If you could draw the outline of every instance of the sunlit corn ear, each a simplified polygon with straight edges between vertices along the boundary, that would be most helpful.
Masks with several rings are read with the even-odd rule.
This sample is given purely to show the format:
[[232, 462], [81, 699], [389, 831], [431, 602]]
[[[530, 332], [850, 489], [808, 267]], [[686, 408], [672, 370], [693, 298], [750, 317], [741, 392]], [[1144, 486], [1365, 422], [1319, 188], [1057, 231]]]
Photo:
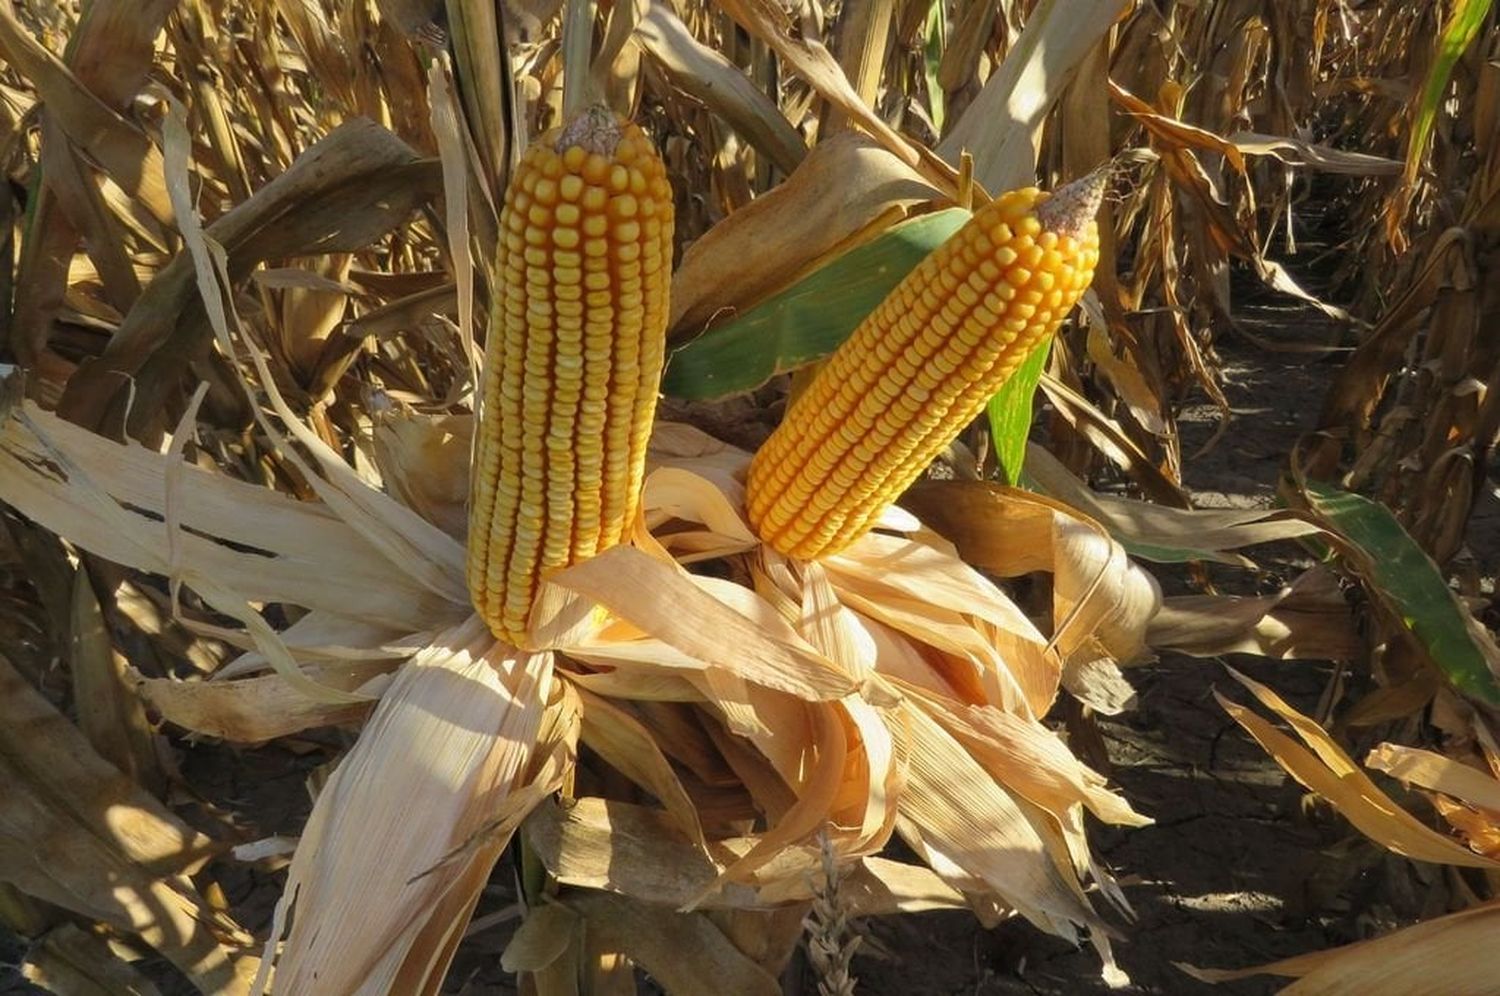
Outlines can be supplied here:
[[642, 130], [595, 106], [536, 142], [526, 153], [506, 190], [496, 265], [497, 288], [485, 354], [485, 386], [471, 488], [468, 583], [476, 607], [496, 635], [518, 646], [535, 645], [526, 625], [542, 573], [578, 562], [627, 540], [638, 513], [645, 457], [663, 364], [672, 250], [673, 202], [664, 166]]
[[1101, 170], [1049, 194], [1030, 188], [1009, 192], [979, 210], [958, 232], [917, 266], [835, 352], [752, 462], [747, 484], [748, 517], [763, 540], [780, 553], [808, 560], [839, 551], [872, 528], [881, 513], [983, 409], [986, 402], [1039, 342], [1054, 332], [1092, 280], [1099, 253], [1096, 216], [1109, 176]]

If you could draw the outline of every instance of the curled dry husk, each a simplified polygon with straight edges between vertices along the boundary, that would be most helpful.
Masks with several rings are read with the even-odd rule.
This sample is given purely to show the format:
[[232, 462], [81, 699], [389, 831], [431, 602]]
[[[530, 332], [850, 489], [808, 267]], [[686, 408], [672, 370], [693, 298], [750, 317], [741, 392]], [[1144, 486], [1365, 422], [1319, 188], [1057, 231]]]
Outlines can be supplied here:
[[[1115, 980], [1105, 928], [1083, 891], [1090, 878], [1117, 901], [1120, 894], [1088, 853], [1082, 814], [1129, 826], [1146, 823], [1042, 723], [1073, 657], [1092, 661], [1137, 648], [1150, 611], [1114, 620], [1088, 640], [1048, 639], [998, 588], [910, 515], [892, 509], [887, 526], [823, 563], [794, 563], [758, 546], [742, 515], [745, 454], [683, 424], [656, 427], [642, 523], [634, 542], [552, 576], [532, 620], [554, 651], [524, 655], [493, 641], [445, 574], [462, 562], [440, 495], [462, 496], [464, 488], [422, 483], [420, 514], [365, 483], [283, 411], [283, 424], [313, 458], [321, 501], [298, 502], [138, 446], [116, 444], [20, 402], [0, 430], [0, 499], [85, 549], [187, 585], [242, 629], [203, 628], [246, 651], [208, 682], [140, 678], [141, 693], [171, 723], [231, 740], [255, 741], [374, 714], [320, 796], [294, 859], [265, 970], [288, 993], [336, 963], [340, 992], [430, 992], [439, 982], [492, 864], [517, 826], [558, 882], [687, 909], [765, 909], [806, 899], [824, 831], [843, 860], [858, 863], [854, 907], [877, 913], [968, 906], [990, 921], [1013, 912], [1066, 937], [1085, 924]], [[1102, 532], [1053, 522], [1009, 572], [1057, 569], [1063, 557], [1091, 566], [1058, 607], [1076, 616], [1080, 601], [1139, 591], [1140, 580]], [[426, 446], [462, 447], [465, 419], [414, 417], [379, 445], [386, 476], [441, 465], [421, 459]], [[928, 865], [924, 869], [874, 857], [898, 833]], [[260, 609], [280, 601], [308, 611], [278, 632]], [[417, 484], [392, 479], [386, 490], [407, 497]], [[566, 786], [564, 805], [537, 805]], [[631, 832], [644, 819], [660, 832]], [[604, 765], [622, 777], [592, 777]]]

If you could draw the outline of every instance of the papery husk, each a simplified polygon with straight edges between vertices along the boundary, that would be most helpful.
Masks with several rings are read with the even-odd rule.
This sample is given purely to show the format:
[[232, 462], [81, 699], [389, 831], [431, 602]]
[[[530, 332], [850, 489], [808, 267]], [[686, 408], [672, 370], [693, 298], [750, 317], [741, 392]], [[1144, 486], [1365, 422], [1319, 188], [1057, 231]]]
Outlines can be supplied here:
[[[754, 590], [809, 641], [863, 683], [864, 692], [900, 747], [903, 775], [895, 801], [896, 827], [951, 887], [965, 894], [984, 893], [1046, 929], [1073, 937], [1072, 924], [1087, 924], [1105, 954], [1108, 976], [1120, 979], [1107, 954], [1106, 929], [1085, 898], [1080, 881], [1091, 869], [1081, 816], [1085, 804], [1103, 819], [1135, 825], [1149, 822], [1107, 790], [1038, 720], [1054, 702], [1065, 670], [1061, 653], [996, 586], [960, 559], [951, 546], [895, 508], [884, 524], [916, 531], [906, 535], [872, 532], [839, 554], [815, 563], [793, 561], [760, 547], [742, 553], [749, 524], [744, 520], [741, 474], [749, 455], [706, 440], [692, 430], [663, 425], [659, 463], [647, 478], [648, 509], [656, 498], [671, 507], [656, 538], [675, 555], [696, 557], [709, 550], [744, 558]], [[1064, 571], [1065, 547], [1037, 552], [1027, 569]], [[1070, 614], [1100, 612], [1095, 593], [1079, 585], [1066, 611]], [[1128, 620], [1137, 635], [1156, 603], [1154, 585]], [[714, 464], [698, 475], [682, 452], [713, 455]], [[1064, 516], [1066, 510], [1048, 505], [1047, 515]]]
[[[805, 876], [818, 865], [811, 841], [825, 832], [841, 861], [861, 861], [873, 909], [964, 902], [990, 916], [1009, 909], [1068, 937], [1080, 923], [1107, 949], [1106, 931], [1083, 893], [1082, 879], [1096, 874], [1081, 827], [1084, 808], [1115, 822], [1144, 822], [1040, 724], [1063, 682], [1064, 655], [996, 587], [908, 514], [893, 508], [884, 522], [912, 534], [874, 533], [822, 564], [792, 563], [758, 547], [743, 514], [743, 453], [685, 425], [661, 424], [653, 440], [642, 527], [630, 544], [553, 575], [531, 625], [556, 637], [552, 654], [520, 655], [495, 643], [446, 591], [451, 538], [438, 529], [459, 481], [423, 481], [422, 519], [364, 482], [284, 411], [282, 421], [316, 458], [316, 489], [332, 503], [291, 501], [139, 448], [104, 441], [22, 403], [0, 427], [1, 497], [83, 545], [227, 600], [220, 576], [254, 585], [255, 597], [313, 609], [281, 634], [244, 612], [254, 649], [212, 683], [147, 681], [142, 689], [171, 718], [200, 731], [252, 741], [322, 724], [350, 722], [381, 699], [357, 744], [322, 793], [297, 853], [278, 924], [293, 924], [278, 957], [275, 992], [301, 992], [312, 974], [348, 992], [431, 992], [509, 830], [559, 785], [580, 742], [654, 800], [702, 863], [693, 892], [677, 891], [674, 904], [733, 908], [750, 887], [760, 908], [805, 900]], [[415, 496], [402, 475], [461, 474], [424, 451], [467, 433], [463, 419], [431, 429], [416, 415], [403, 453], [385, 464], [392, 494]], [[872, 858], [898, 830], [934, 868], [935, 880]], [[733, 831], [706, 776], [732, 785], [754, 832]], [[678, 562], [714, 557], [741, 563], [744, 583], [688, 573]], [[329, 562], [369, 572], [368, 591], [327, 584]], [[546, 716], [553, 730], [546, 778], [527, 772]], [[393, 615], [368, 606], [398, 593], [422, 605]], [[551, 861], [563, 881], [579, 859], [564, 842]], [[393, 570], [395, 550], [427, 543], [425, 557]], [[630, 899], [659, 904], [668, 894], [653, 890]], [[348, 918], [350, 906], [393, 913]], [[246, 554], [209, 536], [273, 553]], [[314, 549], [321, 563], [317, 572], [299, 560]], [[411, 834], [411, 813], [422, 813], [422, 834]]]
[[495, 832], [454, 860], [442, 861], [500, 813], [524, 779], [539, 738], [553, 677], [553, 655], [518, 651], [496, 641], [476, 616], [441, 636], [401, 670], [353, 748], [322, 791], [302, 835], [277, 912], [273, 939], [291, 919], [283, 948], [275, 958], [274, 992], [435, 993], [445, 973], [455, 934], [467, 917], [509, 834]]
[[1125, 552], [1100, 524], [1064, 503], [1025, 491], [982, 482], [933, 482], [915, 489], [901, 501], [952, 542], [963, 560], [1005, 578], [1038, 571], [1054, 573], [1053, 616], [1069, 625], [1053, 639], [1065, 657], [1099, 651], [1129, 662], [1145, 650], [1144, 628], [1160, 607], [1160, 591], [1152, 577], [1126, 557]]
[[[670, 819], [655, 809], [588, 796], [564, 805], [553, 803], [540, 806], [524, 824], [526, 838], [555, 879], [566, 885], [604, 890], [635, 897], [648, 897], [673, 908], [687, 908], [700, 898], [699, 909], [765, 909], [812, 898], [811, 874], [820, 861], [816, 846], [803, 844], [787, 848], [741, 882], [730, 882], [713, 891], [720, 869], [734, 863], [756, 845], [754, 837], [733, 837], [712, 841], [704, 853]], [[861, 916], [966, 908], [966, 898], [927, 869], [873, 856], [856, 860], [847, 876], [848, 892], [842, 893], [852, 915]]]
[[[312, 609], [280, 633], [252, 610], [238, 617], [251, 634], [215, 627], [215, 635], [254, 648], [209, 680], [143, 679], [140, 689], [170, 722], [210, 735], [253, 743], [320, 725], [354, 722], [381, 700], [358, 743], [321, 794], [296, 856], [280, 919], [293, 925], [279, 956], [275, 992], [304, 991], [311, 972], [341, 992], [416, 992], [436, 983], [486, 874], [513, 825], [559, 785], [580, 738], [675, 813], [679, 827], [708, 846], [697, 816], [706, 800], [687, 791], [664, 750], [681, 757], [684, 745], [629, 704], [675, 673], [672, 697], [700, 712], [709, 732], [704, 758], [747, 779], [750, 802], [769, 822], [739, 853], [724, 850], [698, 900], [742, 880], [834, 821], [848, 854], [873, 854], [892, 833], [901, 767], [892, 739], [874, 709], [856, 693], [860, 685], [745, 587], [687, 574], [642, 530], [643, 549], [621, 548], [556, 578], [566, 597], [593, 607], [592, 595], [618, 611], [584, 613], [604, 624], [563, 631], [565, 656], [517, 654], [495, 643], [472, 615], [435, 636], [426, 628], [461, 611], [388, 559], [401, 542], [432, 542], [415, 575], [446, 559], [446, 536], [414, 527], [412, 512], [357, 478], [324, 449], [309, 447], [333, 478], [317, 484], [338, 503], [296, 502], [135, 446], [109, 442], [21, 402], [0, 423], [0, 497], [89, 550], [231, 602], [221, 578], [233, 578], [258, 600]], [[569, 718], [546, 779], [522, 780], [553, 684]], [[393, 492], [411, 494], [399, 477], [432, 472], [420, 444], [388, 468]], [[662, 614], [663, 597], [694, 600], [693, 614]], [[801, 868], [769, 883], [795, 890]], [[391, 915], [347, 917], [350, 904]], [[462, 493], [430, 480], [428, 494]], [[423, 508], [434, 520], [443, 517], [440, 500]], [[329, 584], [341, 569], [358, 584]], [[421, 814], [421, 834], [411, 834], [413, 812]], [[579, 692], [556, 679], [577, 676]]]

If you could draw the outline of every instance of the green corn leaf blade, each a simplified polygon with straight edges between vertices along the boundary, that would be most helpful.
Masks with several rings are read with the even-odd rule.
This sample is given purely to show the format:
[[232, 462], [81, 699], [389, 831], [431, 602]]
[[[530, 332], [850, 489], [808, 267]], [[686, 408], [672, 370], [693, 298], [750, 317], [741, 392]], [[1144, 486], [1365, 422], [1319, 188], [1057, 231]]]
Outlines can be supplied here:
[[971, 213], [960, 208], [950, 208], [904, 222], [827, 263], [798, 282], [738, 316], [712, 328], [672, 354], [662, 382], [665, 394], [691, 400], [710, 400], [759, 387], [774, 376], [822, 359], [834, 350], [916, 265], [967, 221]]
[[1420, 102], [1410, 135], [1407, 157], [1408, 182], [1413, 178], [1424, 151], [1438, 112], [1442, 104], [1454, 66], [1476, 37], [1490, 10], [1493, 0], [1457, 0], [1440, 36], [1438, 52], [1424, 83]]
[[1440, 570], [1384, 505], [1323, 483], [1308, 481], [1304, 487], [1311, 507], [1329, 529], [1345, 541], [1350, 566], [1362, 577], [1374, 596], [1391, 608], [1423, 646], [1432, 660], [1454, 686], [1469, 696], [1493, 705], [1500, 705], [1500, 685], [1478, 640], [1488, 637], [1471, 629], [1470, 617], [1448, 586]]
[[926, 83], [930, 104], [930, 117], [933, 125], [941, 135], [945, 120], [945, 94], [938, 80], [938, 72], [943, 53], [946, 48], [946, 24], [943, 0], [933, 0], [929, 10], [923, 60]]
[[1053, 337], [1049, 336], [1043, 342], [1035, 346], [1012, 375], [988, 402], [987, 412], [993, 446], [1006, 483], [1014, 485], [1020, 480], [1033, 413], [1033, 405], [1038, 384], [1050, 354]]

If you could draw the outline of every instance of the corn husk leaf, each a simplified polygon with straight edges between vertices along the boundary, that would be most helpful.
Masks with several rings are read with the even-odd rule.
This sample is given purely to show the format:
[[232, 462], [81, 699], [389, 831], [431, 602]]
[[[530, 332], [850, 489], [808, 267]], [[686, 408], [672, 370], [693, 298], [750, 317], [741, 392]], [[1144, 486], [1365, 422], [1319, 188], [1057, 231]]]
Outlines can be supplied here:
[[1341, 601], [1302, 601], [1291, 587], [1267, 596], [1183, 596], [1166, 598], [1152, 622], [1145, 641], [1152, 648], [1206, 659], [1232, 653], [1252, 654], [1281, 660], [1354, 660], [1368, 649], [1348, 603]]
[[1134, 557], [1159, 563], [1218, 562], [1253, 569], [1255, 562], [1236, 551], [1248, 546], [1321, 534], [1325, 529], [1291, 511], [1271, 509], [1197, 509], [1179, 508], [1095, 492], [1070, 472], [1052, 454], [1038, 446], [1028, 447], [1027, 477], [1040, 491], [1078, 510], [1104, 526]]
[[1249, 653], [1279, 659], [1354, 660], [1366, 653], [1367, 640], [1361, 632], [1354, 611], [1339, 586], [1337, 577], [1327, 569], [1306, 570], [1282, 590], [1263, 596], [1190, 595], [1166, 598], [1151, 623], [1146, 639], [1150, 647], [1200, 657], [1213, 657], [1230, 653]]
[[[1085, 900], [1079, 887], [1066, 879], [1053, 860], [1048, 843], [1009, 793], [997, 783], [963, 747], [923, 710], [907, 707], [901, 711], [909, 732], [909, 777], [902, 799], [903, 820], [899, 830], [912, 843], [913, 832], [927, 858], [939, 875], [961, 890], [973, 880], [981, 882], [1038, 927], [1065, 937], [1071, 936], [1073, 922], [1103, 931], [1104, 927]], [[945, 872], [956, 868], [958, 876]]]
[[721, 668], [727, 675], [813, 701], [839, 697], [854, 691], [854, 682], [811, 648], [767, 608], [755, 619], [725, 605], [723, 599], [736, 598], [743, 609], [756, 605], [710, 579], [695, 576], [632, 547], [616, 547], [550, 576], [551, 582], [605, 605], [612, 613], [703, 667]]
[[316, 663], [301, 666], [302, 673], [320, 686], [357, 694], [363, 701], [332, 703], [310, 697], [277, 674], [232, 681], [182, 681], [174, 679], [141, 678], [137, 684], [140, 697], [167, 722], [190, 731], [242, 744], [257, 744], [317, 727], [356, 722], [366, 716], [388, 680], [384, 675], [394, 664]]
[[581, 739], [615, 769], [658, 799], [674, 822], [676, 830], [703, 850], [707, 845], [697, 811], [685, 788], [648, 728], [627, 712], [607, 699], [580, 688], [578, 692], [582, 716]]
[[872, 237], [903, 218], [912, 206], [942, 199], [941, 193], [910, 167], [867, 138], [849, 131], [819, 143], [787, 180], [710, 229], [686, 251], [673, 277], [670, 302], [669, 335], [674, 340], [697, 334], [716, 319], [742, 311], [783, 288], [841, 250]]
[[1036, 390], [1051, 352], [1052, 340], [1050, 336], [1046, 341], [1034, 347], [1010, 377], [987, 403], [986, 412], [992, 444], [1005, 482], [1012, 485], [1019, 484], [1027, 448], [1027, 441], [1031, 426]]
[[[295, 659], [313, 663], [348, 662], [378, 664], [384, 662], [398, 662], [409, 658], [437, 635], [435, 630], [404, 630], [399, 627], [347, 616], [324, 610], [312, 610], [278, 633], [282, 644]], [[218, 681], [264, 672], [273, 666], [266, 656], [255, 650], [249, 650], [211, 673], [211, 679]]]
[[898, 537], [870, 534], [824, 564], [842, 603], [920, 646], [932, 647], [966, 664], [942, 676], [939, 687], [1033, 717], [1045, 714], [1056, 697], [1062, 667], [1060, 659], [1031, 621], [986, 579], [954, 556], [945, 556], [928, 545]]
[[[275, 965], [275, 992], [436, 992], [452, 953], [452, 944], [509, 834], [496, 832], [446, 862], [505, 809], [510, 796], [520, 790], [543, 726], [553, 667], [552, 655], [521, 653], [497, 643], [477, 617], [471, 617], [412, 659], [398, 674], [355, 745], [324, 788], [304, 830], [277, 913], [274, 935], [292, 923]], [[422, 833], [409, 833], [412, 813], [422, 813]]]
[[[728, 882], [711, 891], [724, 868], [743, 857], [755, 845], [754, 837], [734, 837], [711, 841], [706, 854], [682, 834], [664, 812], [588, 796], [568, 804], [544, 803], [524, 823], [525, 838], [553, 877], [564, 885], [609, 891], [675, 908], [684, 908], [701, 897], [700, 909], [772, 909], [783, 904], [812, 899], [812, 875], [820, 859], [814, 844], [791, 847], [753, 872], [745, 882]], [[855, 861], [841, 884], [841, 896], [853, 917], [968, 907], [967, 899], [928, 869], [868, 855]]]
[[580, 925], [578, 914], [562, 903], [549, 902], [530, 911], [509, 941], [501, 957], [501, 967], [508, 972], [541, 972], [567, 954], [568, 948], [578, 940], [576, 934]]
[[935, 696], [917, 689], [906, 689], [906, 693], [924, 704], [925, 711], [962, 743], [1008, 788], [1051, 813], [1060, 815], [1077, 806], [1086, 807], [1103, 821], [1117, 825], [1148, 826], [1154, 821], [1136, 812], [1126, 801], [1105, 788], [1105, 779], [1082, 764], [1071, 753], [1064, 740], [1037, 721], [1022, 718], [988, 706], [975, 706]]
[[[97, 555], [142, 570], [171, 577], [194, 588], [220, 610], [238, 619], [284, 680], [315, 701], [348, 705], [367, 698], [317, 684], [296, 668], [290, 654], [249, 602], [287, 602], [417, 631], [455, 612], [454, 607], [414, 584], [408, 585], [394, 575], [389, 561], [326, 509], [176, 462], [170, 456], [111, 442], [27, 404], [17, 405], [0, 426], [0, 497], [24, 514]], [[352, 588], [326, 584], [324, 571], [343, 571]], [[231, 589], [214, 579], [232, 577], [238, 587]], [[175, 489], [168, 486], [174, 475], [183, 483]], [[233, 632], [216, 631], [216, 635], [237, 638]]]
[[[897, 796], [897, 828], [951, 887], [988, 898], [972, 901], [1023, 906], [1043, 927], [1068, 935], [1070, 922], [1095, 922], [1075, 877], [1090, 865], [1079, 816], [1085, 804], [1111, 819], [1137, 823], [1141, 818], [1103, 788], [1102, 780], [1073, 763], [1060, 766], [1042, 728], [1027, 726], [1054, 701], [1063, 664], [1031, 622], [989, 581], [954, 555], [951, 547], [912, 519], [897, 527], [918, 530], [914, 537], [871, 533], [840, 554], [807, 564], [787, 561], [763, 549], [754, 565], [756, 591], [801, 621], [804, 636], [848, 672], [866, 675], [864, 696], [879, 703], [907, 773]], [[711, 454], [725, 463], [706, 472], [708, 487], [676, 486], [672, 519], [696, 523], [718, 518], [714, 536], [736, 533], [744, 526], [739, 460], [724, 446], [667, 426], [658, 458], [671, 462], [664, 448]], [[956, 741], [935, 719], [912, 718], [930, 708], [935, 716], [962, 707], [967, 700], [982, 709], [962, 732], [971, 742]], [[745, 732], [769, 758], [786, 753], [784, 732], [806, 721], [786, 717], [766, 724], [782, 735], [765, 742], [753, 728]], [[914, 776], [912, 736], [928, 737], [929, 762]], [[803, 771], [794, 751], [776, 764], [782, 770]], [[758, 882], [779, 864], [774, 860], [749, 872]], [[693, 473], [685, 461], [672, 468], [684, 479]], [[1010, 792], [1030, 793], [1043, 804], [1015, 799]], [[639, 862], [600, 863], [600, 867], [632, 867]], [[991, 713], [1015, 713], [988, 726]], [[953, 791], [981, 794], [953, 800]], [[913, 700], [903, 701], [900, 689], [908, 687]], [[752, 698], [760, 712], [772, 704]], [[914, 791], [913, 777], [925, 779]]]
[[376, 416], [373, 432], [373, 451], [382, 481], [392, 496], [456, 540], [462, 540], [467, 532], [467, 474], [462, 472], [471, 447], [474, 419], [467, 415], [428, 416], [416, 413], [393, 411]]
[[1162, 600], [1154, 578], [1128, 560], [1123, 549], [1097, 524], [1057, 501], [981, 481], [926, 482], [910, 490], [900, 501], [955, 545], [964, 560], [1007, 578], [1035, 571], [1054, 572], [1054, 614], [1058, 627], [1052, 639], [1066, 661], [1106, 657], [1128, 662], [1144, 653], [1146, 629]]

